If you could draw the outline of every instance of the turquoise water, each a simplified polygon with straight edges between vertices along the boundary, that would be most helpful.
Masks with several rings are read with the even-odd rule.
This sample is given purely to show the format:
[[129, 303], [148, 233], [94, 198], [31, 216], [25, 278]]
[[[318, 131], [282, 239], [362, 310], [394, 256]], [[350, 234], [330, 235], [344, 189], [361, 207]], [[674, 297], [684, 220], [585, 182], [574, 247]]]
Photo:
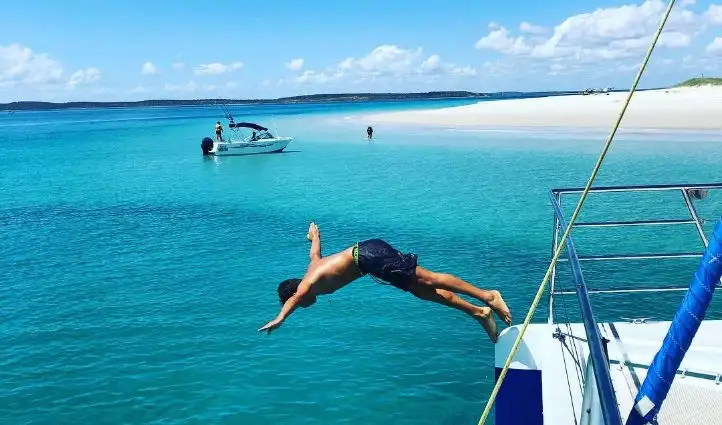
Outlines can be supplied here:
[[[303, 274], [309, 247], [304, 237], [310, 220], [318, 222], [327, 254], [364, 238], [381, 237], [403, 250], [415, 252], [425, 267], [453, 273], [483, 287], [501, 289], [520, 324], [548, 264], [552, 218], [548, 188], [584, 185], [604, 137], [586, 132], [468, 132], [375, 125], [376, 140], [365, 141], [365, 124], [358, 116], [373, 110], [455, 104], [446, 103], [236, 107], [233, 114], [297, 137], [284, 155], [203, 159], [199, 145], [219, 116], [217, 108], [166, 108], [35, 112], [20, 112], [0, 118], [0, 316], [0, 418], [7, 424], [229, 423], [242, 424], [475, 424], [493, 384], [493, 347], [478, 324], [458, 312], [424, 302], [365, 278], [292, 317], [270, 337], [255, 331], [278, 313], [276, 286], [281, 279]], [[598, 184], [654, 184], [718, 180], [722, 142], [697, 135], [623, 136], [599, 175]], [[700, 249], [693, 227], [670, 229], [578, 230], [577, 247], [581, 254]], [[589, 286], [687, 285], [697, 261], [583, 265]], [[647, 195], [591, 197], [581, 219], [631, 219], [665, 215], [684, 216], [684, 206], [677, 195], [650, 202]], [[601, 318], [645, 316], [669, 320], [682, 294], [669, 294], [651, 299], [640, 314], [640, 298], [594, 297], [594, 309]], [[710, 228], [722, 210], [719, 195], [698, 205]], [[571, 297], [565, 314], [573, 320], [575, 301]], [[566, 273], [560, 269], [560, 285], [570, 288]], [[534, 321], [545, 321], [547, 311], [543, 306]], [[707, 317], [720, 317], [718, 301]]]

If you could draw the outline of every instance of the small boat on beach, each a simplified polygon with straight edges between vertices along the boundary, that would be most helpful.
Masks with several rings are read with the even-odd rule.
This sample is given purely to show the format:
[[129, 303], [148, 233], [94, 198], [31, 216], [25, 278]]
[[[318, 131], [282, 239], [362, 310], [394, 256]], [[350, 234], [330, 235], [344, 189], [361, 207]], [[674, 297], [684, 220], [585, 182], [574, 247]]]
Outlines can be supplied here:
[[[246, 122], [237, 123], [230, 121], [228, 126], [233, 135], [227, 139], [223, 139], [219, 142], [207, 137], [202, 140], [201, 145], [203, 155], [225, 156], [276, 153], [282, 152], [294, 138], [292, 137], [281, 137], [271, 134], [267, 128], [254, 123]], [[253, 132], [249, 135], [243, 134], [243, 129], [249, 130]]]

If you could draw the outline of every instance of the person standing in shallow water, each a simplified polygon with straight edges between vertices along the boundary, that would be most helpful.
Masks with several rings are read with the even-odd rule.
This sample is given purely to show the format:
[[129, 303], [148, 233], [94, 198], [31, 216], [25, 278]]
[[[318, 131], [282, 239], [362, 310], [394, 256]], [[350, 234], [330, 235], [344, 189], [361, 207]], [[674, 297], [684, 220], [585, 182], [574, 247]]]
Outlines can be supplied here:
[[218, 142], [222, 142], [222, 136], [223, 128], [219, 120], [216, 124], [215, 127], [216, 141]]
[[[294, 278], [284, 280], [278, 286], [278, 294], [282, 307], [277, 317], [258, 330], [270, 333], [282, 325], [285, 319], [298, 307], [308, 308], [315, 303], [317, 296], [329, 294], [368, 274], [380, 283], [389, 284], [411, 294], [420, 299], [436, 303], [462, 311], [480, 323], [494, 343], [498, 340], [497, 326], [492, 311], [508, 325], [511, 325], [511, 313], [498, 291], [480, 289], [450, 274], [433, 272], [417, 265], [417, 258], [415, 254], [401, 253], [383, 240], [373, 239], [357, 243], [344, 250], [326, 257], [321, 257], [321, 242], [319, 230], [315, 223], [311, 223], [306, 238], [311, 241], [310, 260], [306, 273], [302, 279]], [[462, 299], [456, 294], [462, 294], [473, 297], [485, 303], [488, 307], [477, 306]]]
[[373, 128], [370, 126], [368, 126], [367, 129], [367, 137], [370, 141], [372, 139], [373, 135]]

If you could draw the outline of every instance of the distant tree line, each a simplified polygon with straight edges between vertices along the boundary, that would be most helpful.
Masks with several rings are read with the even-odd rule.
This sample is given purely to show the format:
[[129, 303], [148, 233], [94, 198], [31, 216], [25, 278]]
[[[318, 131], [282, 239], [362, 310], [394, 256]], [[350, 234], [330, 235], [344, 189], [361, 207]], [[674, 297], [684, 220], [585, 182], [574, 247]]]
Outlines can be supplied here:
[[488, 97], [488, 94], [465, 91], [437, 91], [421, 93], [360, 93], [338, 94], [319, 94], [285, 97], [274, 99], [188, 99], [184, 100], [168, 99], [159, 99], [136, 101], [84, 102], [47, 102], [33, 101], [13, 102], [0, 105], [0, 110], [36, 110], [86, 108], [112, 108], [174, 106], [194, 106], [231, 104], [285, 104], [308, 103], [349, 102], [382, 101], [387, 100], [411, 100], [438, 99], [477, 98]]

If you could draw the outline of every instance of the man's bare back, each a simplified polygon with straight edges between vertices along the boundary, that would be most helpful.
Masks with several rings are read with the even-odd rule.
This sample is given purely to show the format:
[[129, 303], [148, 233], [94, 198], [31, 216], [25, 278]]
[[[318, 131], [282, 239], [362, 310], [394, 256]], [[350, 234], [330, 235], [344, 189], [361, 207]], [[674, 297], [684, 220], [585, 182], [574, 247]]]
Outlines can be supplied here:
[[[450, 274], [432, 272], [417, 265], [416, 255], [401, 253], [382, 240], [374, 239], [360, 242], [351, 247], [322, 259], [320, 234], [316, 225], [311, 222], [307, 236], [311, 244], [309, 265], [303, 279], [287, 279], [278, 285], [278, 295], [283, 306], [277, 317], [258, 330], [270, 332], [279, 327], [288, 316], [298, 307], [308, 308], [315, 303], [318, 295], [330, 294], [368, 273], [375, 278], [410, 293], [419, 298], [461, 310], [477, 320], [484, 328], [494, 343], [498, 336], [497, 326], [491, 311], [495, 312], [507, 325], [511, 325], [511, 314], [499, 292], [494, 290], [489, 291], [480, 289]], [[456, 293], [467, 295], [486, 303], [489, 307], [476, 306], [460, 298]]]
[[304, 279], [311, 283], [311, 292], [315, 295], [331, 294], [344, 286], [361, 277], [361, 273], [354, 266], [354, 259], [352, 253], [353, 247], [350, 247], [345, 250], [310, 262]]

